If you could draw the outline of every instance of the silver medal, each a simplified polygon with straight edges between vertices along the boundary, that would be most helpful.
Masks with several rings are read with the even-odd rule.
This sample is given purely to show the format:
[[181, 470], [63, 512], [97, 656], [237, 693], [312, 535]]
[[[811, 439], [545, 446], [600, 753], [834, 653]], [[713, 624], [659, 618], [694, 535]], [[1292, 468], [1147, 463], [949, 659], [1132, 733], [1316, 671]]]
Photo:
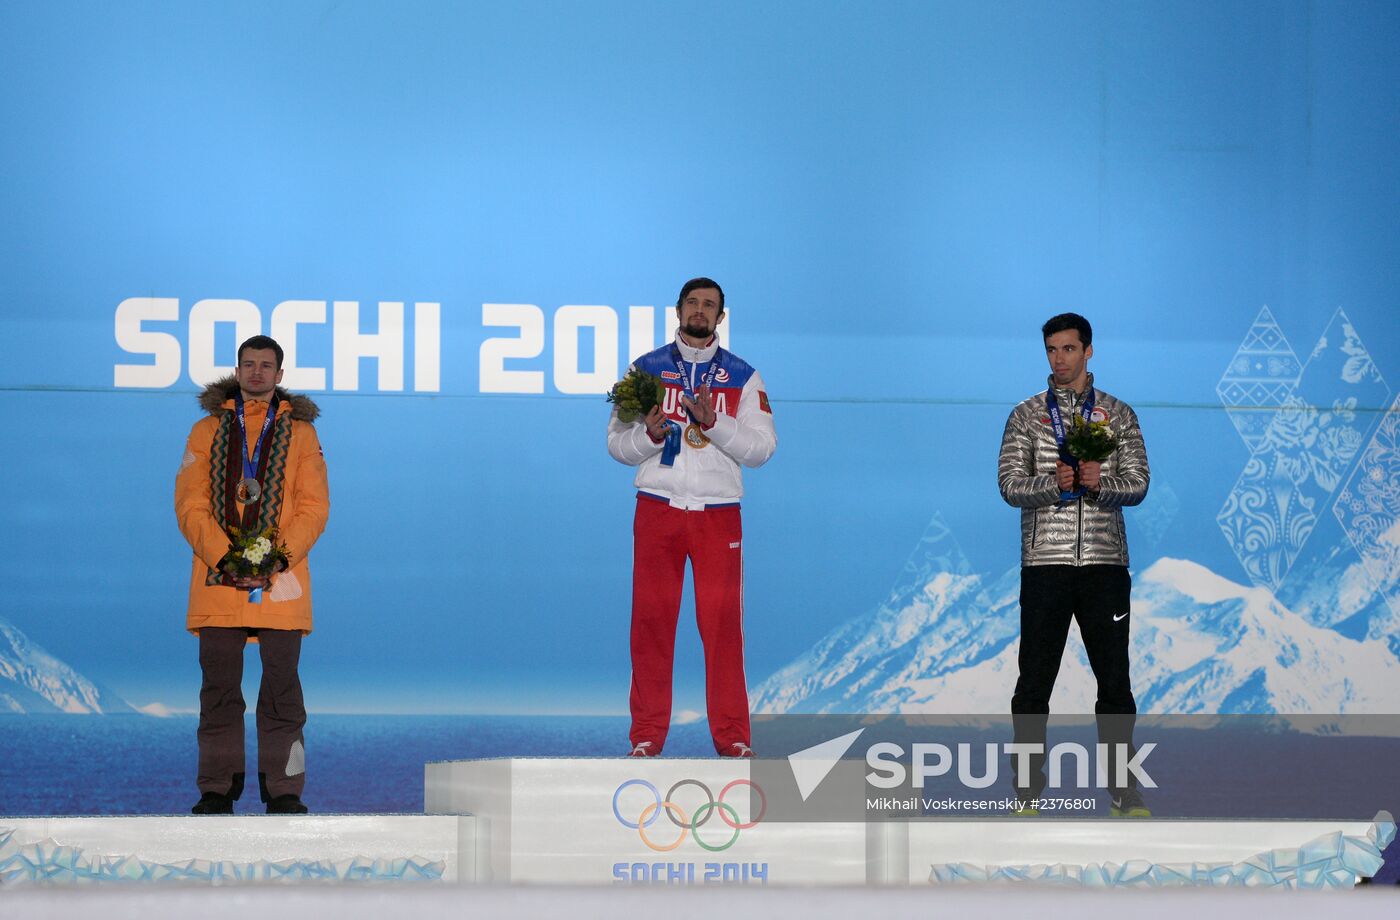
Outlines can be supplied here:
[[261, 491], [261, 487], [258, 481], [252, 478], [243, 478], [238, 484], [236, 494], [238, 501], [243, 504], [249, 504], [256, 501], [260, 495]]

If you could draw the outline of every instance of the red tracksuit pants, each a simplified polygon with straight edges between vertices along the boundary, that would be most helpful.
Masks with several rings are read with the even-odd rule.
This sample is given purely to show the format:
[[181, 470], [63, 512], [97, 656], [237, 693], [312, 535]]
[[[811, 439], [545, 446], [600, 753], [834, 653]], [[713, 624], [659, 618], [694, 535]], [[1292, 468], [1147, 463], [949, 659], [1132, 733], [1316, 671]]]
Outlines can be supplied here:
[[750, 743], [750, 723], [743, 655], [742, 525], [738, 504], [692, 512], [678, 509], [661, 500], [639, 495], [634, 522], [634, 560], [631, 635], [632, 680], [630, 693], [631, 743], [651, 741], [658, 753], [664, 745], [671, 719], [674, 648], [686, 563], [689, 558], [694, 578], [697, 623], [704, 650], [708, 720], [716, 752], [729, 754], [733, 743]]

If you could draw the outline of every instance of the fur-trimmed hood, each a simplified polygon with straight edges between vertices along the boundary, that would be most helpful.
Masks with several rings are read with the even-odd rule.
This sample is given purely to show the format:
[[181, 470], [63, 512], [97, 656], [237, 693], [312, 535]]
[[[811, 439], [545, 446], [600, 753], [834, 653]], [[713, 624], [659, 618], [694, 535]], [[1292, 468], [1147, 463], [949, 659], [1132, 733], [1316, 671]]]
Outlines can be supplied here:
[[[199, 404], [209, 415], [218, 415], [223, 409], [224, 402], [234, 398], [239, 390], [234, 375], [230, 374], [208, 385], [199, 396]], [[290, 405], [293, 419], [312, 423], [320, 414], [318, 405], [307, 396], [292, 394], [279, 386], [275, 389], [279, 398]]]

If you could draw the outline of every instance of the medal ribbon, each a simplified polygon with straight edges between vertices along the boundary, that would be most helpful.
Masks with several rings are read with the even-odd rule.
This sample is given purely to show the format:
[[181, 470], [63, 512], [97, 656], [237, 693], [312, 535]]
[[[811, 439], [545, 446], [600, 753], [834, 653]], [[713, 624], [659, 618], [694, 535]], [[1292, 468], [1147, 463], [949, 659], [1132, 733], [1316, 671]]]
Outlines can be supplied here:
[[682, 430], [679, 424], [673, 420], [667, 419], [666, 424], [666, 432], [660, 463], [663, 467], [672, 467], [681, 449], [682, 435]]
[[[660, 461], [662, 466], [672, 467], [681, 449], [682, 431], [680, 425], [673, 420], [667, 420], [667, 433]], [[693, 401], [696, 397], [679, 348], [673, 341], [670, 350], [670, 355], [680, 375], [681, 386], [685, 395]], [[702, 388], [711, 386], [721, 365], [720, 361], [723, 350], [717, 347], [715, 353], [712, 357], [706, 373], [702, 376]]]
[[[1079, 466], [1079, 460], [1069, 453], [1066, 448], [1066, 426], [1053, 387], [1047, 388], [1046, 404], [1061, 461], [1069, 465], [1077, 471]], [[1080, 409], [1080, 414], [1086, 423], [1090, 422], [1095, 403], [1095, 390], [1091, 387], [1085, 400]], [[1070, 501], [1085, 495], [1085, 490], [1081, 488], [1073, 491], [1061, 491], [1060, 501]]]
[[257, 469], [264, 442], [275, 421], [279, 398], [275, 391], [270, 401], [266, 417], [250, 458], [247, 453], [246, 444], [247, 436], [245, 422], [244, 400], [240, 388], [235, 395], [236, 415], [239, 451], [242, 458], [243, 478], [257, 480]]

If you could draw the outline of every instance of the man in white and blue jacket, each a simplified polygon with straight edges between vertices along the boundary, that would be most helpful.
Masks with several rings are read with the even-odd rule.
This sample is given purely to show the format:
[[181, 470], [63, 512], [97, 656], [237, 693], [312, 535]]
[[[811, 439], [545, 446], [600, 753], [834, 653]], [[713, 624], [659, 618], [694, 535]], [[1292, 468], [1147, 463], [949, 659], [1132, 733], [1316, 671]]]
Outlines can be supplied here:
[[695, 586], [697, 622], [705, 652], [707, 714], [713, 742], [720, 756], [752, 757], [748, 701], [743, 659], [742, 530], [739, 503], [743, 493], [741, 466], [758, 467], [771, 457], [777, 444], [771, 409], [761, 376], [747, 363], [719, 346], [715, 331], [725, 317], [724, 293], [715, 281], [701, 277], [685, 282], [675, 307], [680, 325], [675, 341], [636, 359], [632, 367], [662, 379], [666, 386], [663, 404], [632, 423], [622, 423], [615, 408], [608, 426], [608, 453], [621, 463], [636, 466], [631, 643], [632, 675], [630, 694], [632, 756], [657, 756], [664, 746], [670, 723], [674, 646], [686, 561], [690, 560]]

